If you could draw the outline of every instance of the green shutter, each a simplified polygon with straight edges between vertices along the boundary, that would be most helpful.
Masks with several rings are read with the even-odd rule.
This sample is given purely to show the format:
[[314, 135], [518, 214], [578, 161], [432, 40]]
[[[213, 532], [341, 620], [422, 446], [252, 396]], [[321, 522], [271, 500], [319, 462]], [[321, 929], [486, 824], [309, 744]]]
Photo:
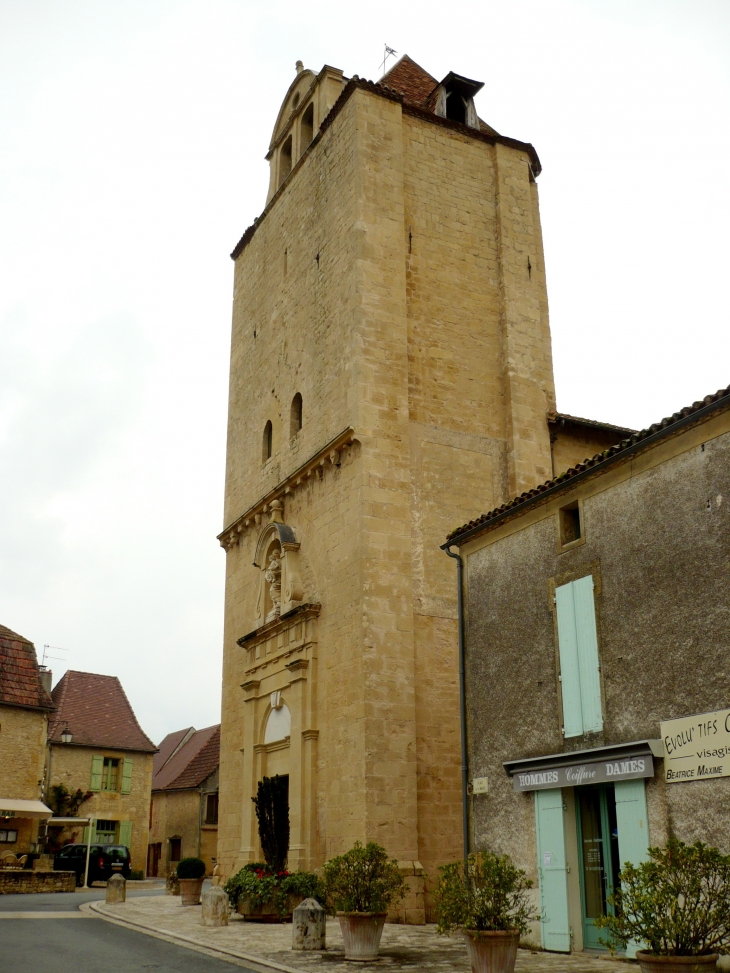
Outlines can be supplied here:
[[121, 794], [129, 794], [131, 790], [131, 785], [133, 761], [131, 758], [124, 758], [123, 763], [121, 789]]
[[559, 643], [560, 673], [563, 714], [563, 733], [566, 738], [582, 735], [584, 731], [580, 682], [580, 672], [575, 614], [573, 582], [557, 587], [555, 592]]
[[[637, 866], [647, 860], [649, 843], [647, 806], [646, 802], [645, 783], [643, 779], [637, 779], [616, 782], [614, 786], [616, 807], [620, 867], [627, 862]], [[628, 943], [627, 956], [634, 958], [637, 951], [644, 945], [634, 940]]]
[[541, 924], [543, 949], [570, 953], [570, 930], [568, 906], [568, 892], [562, 791], [557, 789], [535, 791], [535, 801], [540, 897], [542, 916]]
[[121, 821], [119, 829], [119, 844], [124, 845], [128, 848], [131, 848], [132, 825], [132, 821]]
[[85, 826], [87, 827], [84, 827], [83, 836], [83, 844], [88, 844], [89, 834], [89, 826]]
[[603, 729], [600, 677], [594, 598], [593, 592], [594, 586], [593, 577], [588, 575], [573, 582], [573, 592], [580, 678], [580, 688], [583, 728], [583, 732], [597, 732]]
[[102, 784], [103, 764], [104, 759], [102, 755], [92, 755], [91, 776], [89, 790], [93, 792], [100, 792]]

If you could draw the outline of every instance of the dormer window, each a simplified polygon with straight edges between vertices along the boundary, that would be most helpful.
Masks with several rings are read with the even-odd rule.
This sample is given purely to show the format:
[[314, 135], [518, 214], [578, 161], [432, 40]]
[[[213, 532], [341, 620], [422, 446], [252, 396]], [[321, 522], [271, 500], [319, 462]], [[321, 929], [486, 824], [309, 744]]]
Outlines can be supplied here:
[[480, 125], [473, 100], [476, 93], [483, 87], [483, 83], [474, 81], [455, 74], [451, 72], [440, 84], [437, 90], [435, 109], [435, 114], [448, 119], [479, 130]]
[[454, 89], [446, 93], [446, 118], [466, 125], [467, 106], [463, 98], [459, 92]]

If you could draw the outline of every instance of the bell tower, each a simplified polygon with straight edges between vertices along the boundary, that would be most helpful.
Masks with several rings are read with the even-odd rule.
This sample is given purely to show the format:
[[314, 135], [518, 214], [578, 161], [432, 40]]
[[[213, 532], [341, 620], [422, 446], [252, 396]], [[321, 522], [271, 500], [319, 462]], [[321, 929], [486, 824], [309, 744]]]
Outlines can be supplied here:
[[461, 855], [461, 813], [456, 591], [453, 565], [438, 547], [452, 527], [551, 477], [548, 414], [555, 410], [548, 312], [536, 179], [541, 165], [533, 146], [502, 136], [478, 117], [474, 100], [481, 84], [450, 72], [440, 83], [406, 56], [376, 84], [327, 66], [315, 75], [298, 63], [269, 144], [270, 186], [265, 208], [236, 245], [224, 531], [219, 536], [227, 556], [219, 836], [219, 860], [226, 875], [261, 857], [251, 799], [262, 775], [288, 774], [291, 827], [290, 868], [313, 868], [359, 841], [376, 841], [401, 862], [412, 892], [400, 910], [403, 920], [422, 923], [430, 910], [422, 875]]

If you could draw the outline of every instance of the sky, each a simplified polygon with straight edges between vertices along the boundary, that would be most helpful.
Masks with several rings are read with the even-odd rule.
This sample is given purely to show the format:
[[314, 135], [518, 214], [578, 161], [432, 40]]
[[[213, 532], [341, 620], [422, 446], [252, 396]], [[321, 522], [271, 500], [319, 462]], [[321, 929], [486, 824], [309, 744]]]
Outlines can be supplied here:
[[0, 622], [32, 640], [58, 678], [66, 668], [118, 675], [144, 729], [156, 743], [171, 730], [219, 721], [225, 555], [216, 540], [222, 521], [232, 281], [231, 249], [265, 204], [269, 168], [264, 158], [279, 108], [300, 59], [316, 72], [325, 64], [377, 81], [385, 43], [441, 78], [451, 70], [486, 83], [476, 100], [479, 115], [502, 134], [535, 144], [544, 168], [539, 180], [558, 405], [560, 411], [640, 428], [730, 383], [730, 322], [728, 313], [730, 184], [724, 169], [730, 154], [730, 4], [725, 0], [465, 0], [457, 5], [373, 0], [366, 3], [223, 0], [0, 0]]

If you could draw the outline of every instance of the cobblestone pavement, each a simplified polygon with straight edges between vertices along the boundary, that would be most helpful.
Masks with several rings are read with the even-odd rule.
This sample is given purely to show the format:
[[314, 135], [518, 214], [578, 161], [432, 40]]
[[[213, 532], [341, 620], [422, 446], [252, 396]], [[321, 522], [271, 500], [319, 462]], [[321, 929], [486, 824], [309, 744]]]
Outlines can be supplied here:
[[[267, 964], [268, 968], [305, 973], [320, 971], [330, 973], [352, 973], [353, 965], [345, 961], [338, 920], [329, 918], [327, 924], [327, 949], [323, 952], [304, 952], [291, 950], [291, 924], [263, 924], [246, 922], [234, 914], [228, 927], [208, 928], [201, 925], [201, 907], [182, 907], [179, 897], [169, 896], [137, 897], [119, 905], [94, 904], [93, 909], [104, 915], [174, 937], [180, 943], [182, 937], [191, 944], [221, 951], [231, 957]], [[434, 925], [418, 926], [386, 924], [383, 935], [378, 963], [356, 965], [365, 973], [391, 967], [428, 973], [469, 973], [466, 950], [461, 937], [437, 936]], [[520, 949], [515, 970], [522, 973], [637, 973], [637, 964], [583, 954], [561, 955]]]

